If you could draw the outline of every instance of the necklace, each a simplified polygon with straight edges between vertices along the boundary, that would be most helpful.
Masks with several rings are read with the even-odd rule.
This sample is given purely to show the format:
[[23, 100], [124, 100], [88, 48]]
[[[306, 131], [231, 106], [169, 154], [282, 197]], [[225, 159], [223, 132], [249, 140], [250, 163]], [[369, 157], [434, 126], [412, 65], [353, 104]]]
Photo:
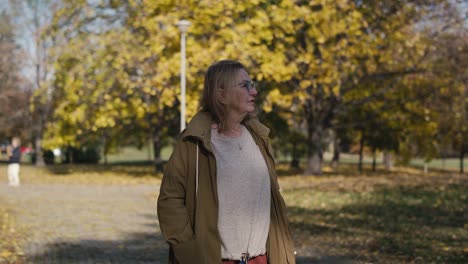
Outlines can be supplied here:
[[241, 150], [243, 149], [243, 144], [240, 143], [243, 143], [244, 139], [243, 141], [244, 133], [246, 131], [241, 130], [241, 134], [237, 139], [236, 137], [236, 142], [240, 151]]
[[238, 140], [237, 144], [239, 148], [239, 150], [242, 150], [243, 147], [242, 146]]
[[241, 143], [241, 140], [243, 135], [243, 131], [244, 129], [242, 125], [240, 128], [240, 131], [236, 132], [233, 132], [233, 130], [229, 131], [231, 132], [229, 133], [224, 132], [224, 136], [230, 138], [231, 138], [231, 142], [233, 142], [235, 146], [236, 144], [239, 150], [240, 150], [244, 149]]
[[236, 147], [237, 147], [239, 151], [243, 149], [243, 144], [241, 144], [242, 140], [241, 141], [242, 136], [241, 136], [237, 138], [231, 138], [231, 144], [232, 144]]

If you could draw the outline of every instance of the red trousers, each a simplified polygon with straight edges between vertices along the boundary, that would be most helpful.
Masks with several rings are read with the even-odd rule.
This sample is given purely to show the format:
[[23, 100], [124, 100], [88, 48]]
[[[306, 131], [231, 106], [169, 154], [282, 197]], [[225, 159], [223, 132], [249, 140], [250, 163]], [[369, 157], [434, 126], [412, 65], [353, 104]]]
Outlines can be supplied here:
[[[259, 255], [261, 256], [257, 256], [248, 260], [248, 264], [267, 264], [267, 256], [265, 255]], [[223, 260], [222, 263], [225, 264], [239, 264], [240, 261], [236, 260]]]

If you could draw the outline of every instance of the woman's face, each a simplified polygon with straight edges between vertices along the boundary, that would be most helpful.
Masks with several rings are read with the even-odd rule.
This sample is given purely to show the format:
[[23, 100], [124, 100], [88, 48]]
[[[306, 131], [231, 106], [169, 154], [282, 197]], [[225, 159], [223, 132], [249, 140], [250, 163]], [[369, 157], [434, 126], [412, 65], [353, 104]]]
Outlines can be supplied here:
[[250, 86], [250, 90], [247, 88], [252, 81], [249, 76], [245, 70], [241, 69], [236, 75], [231, 85], [227, 90], [224, 100], [228, 113], [238, 115], [245, 116], [250, 113], [255, 111], [255, 99], [257, 95], [257, 89]]

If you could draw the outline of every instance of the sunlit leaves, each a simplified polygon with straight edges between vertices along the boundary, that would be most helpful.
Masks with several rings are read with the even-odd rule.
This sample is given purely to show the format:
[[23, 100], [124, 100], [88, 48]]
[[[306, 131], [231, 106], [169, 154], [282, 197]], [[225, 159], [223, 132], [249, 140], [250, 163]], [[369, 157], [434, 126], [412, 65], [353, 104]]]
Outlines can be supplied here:
[[[372, 1], [294, 1], [290, 0], [278, 1], [219, 1], [206, 0], [202, 1], [130, 1], [115, 5], [94, 5], [88, 2], [67, 2], [67, 9], [57, 12], [52, 28], [57, 36], [62, 35], [70, 38], [66, 48], [59, 49], [60, 61], [56, 66], [57, 76], [55, 83], [64, 95], [56, 122], [68, 121], [59, 127], [74, 126], [91, 131], [123, 129], [126, 123], [145, 130], [154, 127], [165, 129], [169, 109], [175, 110], [180, 100], [180, 32], [175, 23], [181, 19], [188, 19], [192, 24], [187, 31], [187, 109], [188, 120], [196, 113], [205, 70], [212, 63], [221, 59], [238, 59], [246, 65], [252, 78], [256, 79], [262, 88], [263, 111], [279, 111], [278, 115], [287, 120], [295, 113], [305, 114], [293, 126], [299, 129], [304, 119], [308, 121], [305, 130], [312, 134], [315, 128], [328, 129], [335, 123], [336, 113], [349, 111], [367, 101], [399, 97], [391, 94], [397, 89], [410, 89], [418, 78], [400, 78], [410, 73], [427, 70], [426, 58], [431, 46], [418, 24], [441, 0], [434, 0], [429, 3], [405, 3], [401, 1], [389, 1], [385, 4]], [[98, 31], [86, 32], [84, 25], [94, 16], [98, 17], [106, 11], [122, 14], [116, 23], [104, 26]], [[308, 142], [312, 155], [320, 155], [322, 142], [315, 146]], [[419, 112], [422, 107], [413, 101], [406, 110]], [[75, 119], [67, 119], [64, 115], [77, 111]], [[81, 17], [68, 10], [79, 10], [85, 10]], [[59, 137], [65, 134], [57, 130], [53, 134]], [[85, 110], [71, 110], [83, 106]], [[316, 136], [325, 134], [320, 130]], [[150, 124], [147, 120], [158, 120]], [[89, 12], [90, 6], [96, 10]]]

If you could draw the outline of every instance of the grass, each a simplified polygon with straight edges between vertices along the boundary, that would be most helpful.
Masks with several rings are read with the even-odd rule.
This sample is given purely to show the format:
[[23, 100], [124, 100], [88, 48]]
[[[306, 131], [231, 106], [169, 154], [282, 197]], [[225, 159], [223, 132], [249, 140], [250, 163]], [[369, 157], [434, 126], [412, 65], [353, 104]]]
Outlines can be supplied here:
[[[72, 165], [64, 164], [41, 167], [22, 164], [20, 170], [20, 177], [22, 184], [39, 183], [64, 184], [91, 184], [114, 185], [145, 184], [159, 184], [162, 176], [161, 174], [154, 174], [154, 167], [151, 165]], [[5, 164], [0, 164], [0, 171], [6, 171], [7, 169]]]
[[[114, 153], [107, 154], [107, 162], [110, 164], [129, 164], [140, 163], [144, 164], [151, 163], [153, 158], [153, 150], [151, 145], [144, 145], [141, 149], [133, 146], [127, 146], [121, 147]], [[459, 171], [459, 158], [448, 158], [446, 159], [433, 159], [428, 164], [430, 170], [436, 170]], [[358, 164], [358, 155], [354, 154], [341, 153], [340, 159], [340, 163], [345, 164]], [[173, 149], [172, 145], [169, 145], [162, 148], [161, 153], [161, 158], [165, 160], [169, 159]], [[422, 169], [424, 162], [421, 158], [415, 158], [410, 161], [410, 166]], [[370, 167], [372, 163], [372, 157], [366, 154], [363, 158], [363, 163], [365, 167]], [[332, 155], [331, 153], [326, 152], [324, 156], [326, 164], [330, 162]], [[23, 158], [23, 162], [30, 163], [30, 156], [24, 154]], [[382, 164], [382, 159], [381, 155], [378, 155], [377, 162], [378, 166]], [[468, 158], [465, 158], [464, 163], [465, 170], [468, 170]], [[104, 157], [101, 157], [100, 163], [104, 165]], [[5, 154], [4, 156], [0, 156], [0, 160], [6, 160]], [[286, 157], [278, 157], [283, 159]]]
[[[456, 158], [449, 158], [445, 159], [435, 159], [428, 163], [428, 169], [430, 170], [434, 169], [459, 171], [460, 167], [460, 160]], [[424, 166], [424, 160], [422, 159], [416, 158], [411, 160], [410, 165], [416, 167], [423, 168]], [[466, 158], [465, 158], [463, 164], [464, 162], [464, 170], [468, 172], [468, 159]]]
[[[108, 163], [115, 163], [132, 162], [149, 161], [153, 161], [153, 150], [151, 146], [144, 145], [141, 149], [134, 147], [122, 147], [115, 153], [108, 154]], [[161, 158], [164, 160], [168, 160], [173, 150], [172, 146], [167, 146], [161, 149]], [[101, 163], [104, 163], [104, 157], [101, 157]]]
[[[428, 162], [428, 167], [429, 171], [433, 170], [454, 171], [459, 171], [460, 161], [458, 158], [448, 158], [444, 159], [434, 159]], [[340, 163], [343, 164], [358, 164], [359, 156], [355, 154], [350, 154], [342, 153], [340, 156]], [[422, 170], [424, 166], [424, 160], [420, 158], [414, 158], [410, 160], [409, 166], [417, 168]], [[368, 168], [371, 168], [372, 164], [372, 157], [364, 155], [363, 160], [363, 165]], [[464, 166], [466, 172], [468, 169], [468, 158], [464, 158]], [[382, 158], [379, 154], [376, 161], [378, 165], [382, 165]], [[331, 155], [325, 155], [326, 163], [329, 163], [331, 159]]]

